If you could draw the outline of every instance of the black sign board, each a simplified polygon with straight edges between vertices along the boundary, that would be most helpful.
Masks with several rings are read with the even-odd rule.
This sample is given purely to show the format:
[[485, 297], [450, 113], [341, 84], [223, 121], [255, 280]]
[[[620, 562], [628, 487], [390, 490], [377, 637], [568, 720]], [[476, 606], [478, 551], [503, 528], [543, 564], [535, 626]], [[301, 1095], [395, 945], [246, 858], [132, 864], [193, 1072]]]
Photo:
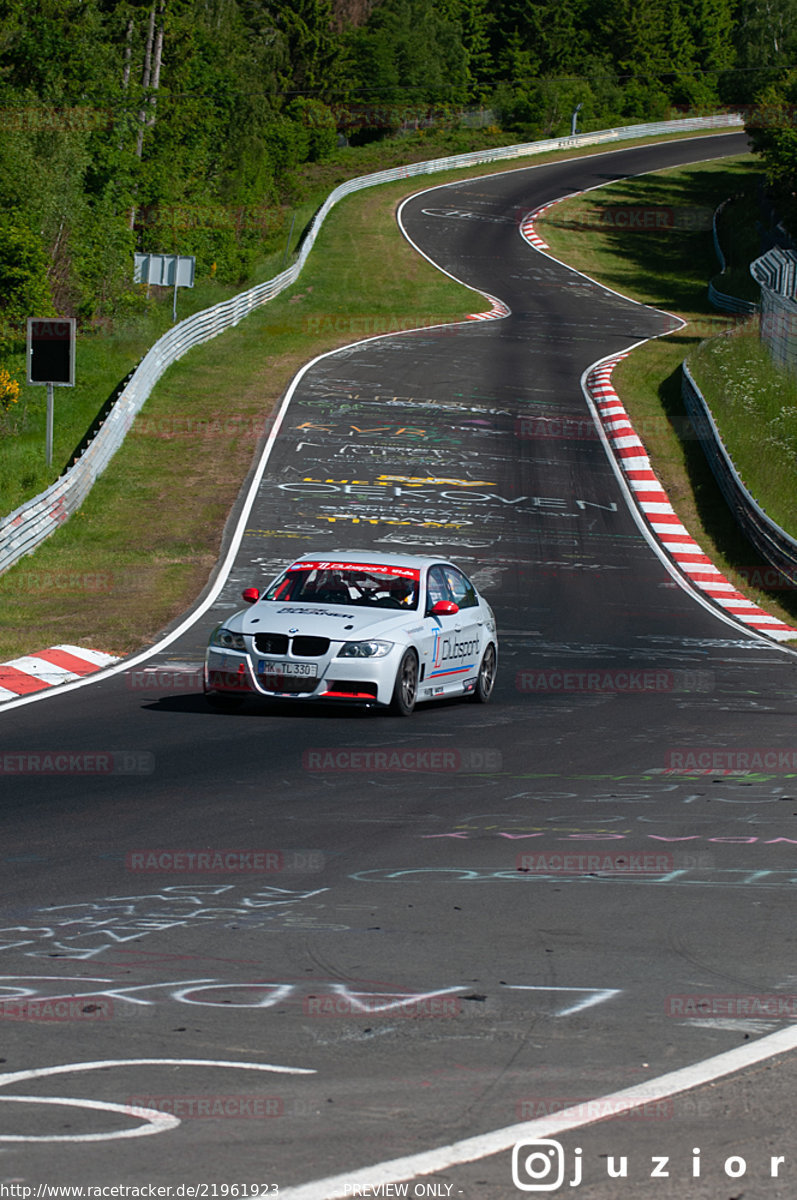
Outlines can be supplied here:
[[74, 386], [75, 374], [75, 318], [27, 318], [28, 380], [28, 384]]

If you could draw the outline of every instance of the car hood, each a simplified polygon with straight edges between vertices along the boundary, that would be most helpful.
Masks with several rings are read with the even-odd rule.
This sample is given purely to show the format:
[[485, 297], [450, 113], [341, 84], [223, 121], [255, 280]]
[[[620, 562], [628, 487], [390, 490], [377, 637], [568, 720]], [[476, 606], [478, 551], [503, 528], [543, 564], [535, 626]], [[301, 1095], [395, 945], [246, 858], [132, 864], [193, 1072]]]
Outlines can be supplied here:
[[419, 632], [422, 627], [422, 619], [418, 611], [400, 612], [387, 609], [362, 608], [357, 606], [333, 605], [270, 601], [259, 604], [238, 614], [234, 622], [226, 625], [251, 636], [259, 632], [288, 634], [294, 632], [307, 636], [318, 636], [340, 641], [358, 640], [372, 638], [395, 638], [402, 633]]

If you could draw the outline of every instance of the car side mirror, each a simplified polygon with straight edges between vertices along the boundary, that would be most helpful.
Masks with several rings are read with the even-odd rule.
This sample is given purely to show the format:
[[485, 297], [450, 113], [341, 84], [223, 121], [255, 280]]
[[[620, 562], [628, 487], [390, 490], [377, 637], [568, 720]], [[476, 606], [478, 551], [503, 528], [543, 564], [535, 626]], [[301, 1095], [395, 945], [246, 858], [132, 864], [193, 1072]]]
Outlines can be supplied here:
[[248, 604], [253, 604], [257, 602], [260, 596], [259, 588], [249, 587], [242, 592], [242, 599]]
[[458, 605], [451, 601], [442, 600], [435, 603], [431, 610], [431, 615], [435, 616], [452, 615], [456, 614], [459, 610]]

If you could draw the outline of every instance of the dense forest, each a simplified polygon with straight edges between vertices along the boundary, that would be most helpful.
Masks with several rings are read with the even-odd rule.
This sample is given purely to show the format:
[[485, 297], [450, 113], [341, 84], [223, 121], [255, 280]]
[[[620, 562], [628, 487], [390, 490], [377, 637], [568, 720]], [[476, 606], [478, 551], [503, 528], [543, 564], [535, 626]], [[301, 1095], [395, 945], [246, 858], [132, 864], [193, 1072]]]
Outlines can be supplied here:
[[[130, 271], [134, 249], [195, 253], [199, 271], [230, 282], [246, 278], [263, 239], [272, 230], [302, 164], [324, 161], [342, 146], [401, 136], [420, 126], [487, 122], [505, 140], [528, 140], [567, 132], [576, 105], [582, 130], [754, 102], [758, 96], [797, 98], [796, 77], [789, 75], [797, 40], [797, 0], [488, 0], [0, 0], [0, 354], [19, 348], [20, 320], [33, 313], [75, 315], [85, 326], [136, 302]], [[797, 133], [790, 127], [792, 165], [797, 161]]]

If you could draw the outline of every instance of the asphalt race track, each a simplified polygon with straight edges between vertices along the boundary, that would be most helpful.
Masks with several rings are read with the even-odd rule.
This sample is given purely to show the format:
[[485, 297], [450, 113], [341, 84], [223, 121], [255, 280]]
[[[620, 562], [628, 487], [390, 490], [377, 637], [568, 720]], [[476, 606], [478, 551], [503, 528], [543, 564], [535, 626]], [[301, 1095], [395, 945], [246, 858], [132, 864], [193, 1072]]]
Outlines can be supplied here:
[[[401, 211], [407, 236], [446, 271], [509, 305], [511, 316], [368, 340], [320, 359], [302, 375], [287, 408], [227, 581], [212, 605], [157, 654], [100, 680], [3, 710], [3, 877], [0, 1184], [21, 1189], [41, 1185], [172, 1185], [172, 1196], [414, 1195], [501, 1198], [558, 1190], [601, 1200], [793, 1197], [797, 1192], [791, 1049], [797, 990], [793, 898], [797, 821], [794, 654], [737, 625], [681, 587], [642, 535], [590, 420], [580, 381], [592, 362], [672, 327], [670, 318], [619, 298], [532, 250], [519, 236], [518, 220], [547, 200], [624, 175], [743, 151], [737, 134], [630, 149], [489, 176], [419, 193]], [[213, 713], [200, 695], [199, 665], [210, 628], [287, 560], [315, 547], [442, 552], [470, 572], [495, 609], [502, 639], [494, 703], [421, 705], [408, 721], [372, 712], [294, 707]], [[734, 1051], [715, 1083], [698, 1068], [653, 1101], [644, 1084]], [[513, 1182], [510, 1126], [541, 1120], [523, 1136], [559, 1142], [520, 1157], [520, 1190]], [[222, 871], [192, 870], [188, 851], [231, 852]], [[58, 778], [36, 769], [36, 754], [74, 756]], [[171, 854], [162, 870], [141, 870], [152, 850]], [[589, 1102], [621, 1092], [639, 1104], [630, 1115], [617, 1101]], [[406, 1157], [403, 1166], [360, 1171]]]

